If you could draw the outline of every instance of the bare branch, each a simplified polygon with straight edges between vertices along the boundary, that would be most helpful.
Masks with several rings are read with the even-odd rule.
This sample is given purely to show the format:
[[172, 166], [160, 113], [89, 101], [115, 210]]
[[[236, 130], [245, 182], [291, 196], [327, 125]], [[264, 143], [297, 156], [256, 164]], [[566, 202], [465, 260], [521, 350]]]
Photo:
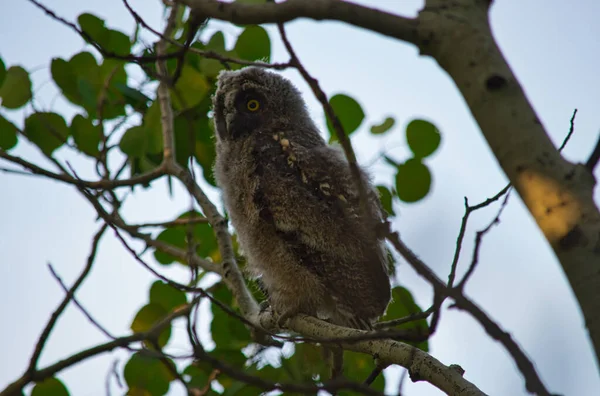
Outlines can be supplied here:
[[31, 376], [35, 373], [37, 364], [40, 356], [51, 332], [58, 319], [74, 296], [75, 293], [87, 276], [91, 269], [96, 256], [97, 249], [99, 242], [107, 227], [107, 224], [104, 224], [95, 235], [92, 241], [91, 251], [88, 258], [85, 266], [83, 270], [76, 280], [72, 287], [68, 291], [61, 303], [52, 314], [41, 335], [36, 345], [27, 370], [27, 375]]
[[493, 226], [499, 223], [501, 214], [506, 206], [509, 198], [511, 194], [506, 194], [506, 195], [496, 215], [488, 225], [483, 229], [477, 232], [476, 234], [474, 250], [473, 251], [471, 264], [468, 269], [463, 278], [457, 286], [458, 289], [463, 290], [466, 283], [470, 277], [473, 273], [475, 269], [479, 259], [479, 251], [483, 240], [483, 236], [489, 232]]
[[[341, 346], [345, 349], [377, 356], [382, 365], [397, 364], [407, 368], [415, 380], [425, 380], [450, 395], [484, 395], [484, 393], [450, 367], [446, 366], [425, 352], [410, 345], [387, 339], [389, 340], [373, 340], [345, 343], [341, 342]], [[323, 338], [329, 336], [351, 339], [365, 333], [364, 331], [337, 326], [306, 315], [298, 315], [288, 320], [287, 325], [291, 330], [312, 338]], [[268, 328], [276, 324], [276, 320], [270, 312], [266, 310], [261, 316], [259, 320], [263, 327]]]
[[596, 143], [595, 147], [585, 165], [587, 169], [591, 172], [593, 172], [597, 164], [600, 159], [600, 134]]
[[495, 322], [480, 308], [463, 294], [458, 288], [449, 288], [431, 271], [429, 267], [416, 256], [400, 239], [398, 234], [389, 232], [387, 238], [401, 255], [403, 256], [416, 272], [428, 281], [433, 287], [436, 293], [453, 299], [457, 308], [467, 311], [472, 316], [481, 324], [490, 337], [500, 342], [512, 357], [524, 378], [528, 391], [533, 392], [539, 395], [551, 395], [545, 387], [536, 371], [534, 365], [512, 338], [510, 334], [504, 330]]
[[31, 372], [28, 370], [23, 376], [0, 392], [0, 396], [12, 396], [16, 394], [31, 382], [38, 382], [43, 380], [66, 368], [70, 367], [82, 361], [99, 354], [107, 352], [120, 347], [127, 347], [133, 343], [146, 340], [153, 340], [157, 339], [165, 328], [170, 325], [173, 320], [182, 316], [188, 315], [191, 310], [198, 302], [200, 297], [196, 297], [192, 302], [175, 310], [155, 324], [147, 331], [133, 334], [129, 336], [124, 336], [103, 344], [84, 350], [47, 367]]
[[165, 173], [162, 167], [158, 167], [148, 172], [128, 179], [108, 180], [88, 181], [74, 178], [66, 174], [58, 174], [40, 167], [21, 158], [8, 153], [0, 148], [0, 157], [8, 161], [21, 166], [34, 174], [38, 175], [77, 186], [93, 189], [112, 189], [122, 187], [129, 187], [148, 183], [163, 176]]
[[[86, 317], [91, 323], [110, 339], [116, 339], [116, 337], [111, 334], [97, 321], [93, 318], [89, 312], [81, 305], [76, 297], [72, 294], [71, 299], [74, 303]], [[57, 281], [61, 287], [68, 295], [70, 291], [60, 277], [56, 272], [51, 264], [47, 264], [52, 275]]]
[[146, 228], [154, 227], [167, 228], [181, 227], [190, 225], [201, 224], [207, 224], [209, 219], [202, 217], [189, 218], [191, 219], [183, 218], [165, 222], [152, 222], [140, 224], [131, 225], [127, 226], [133, 229]]
[[367, 207], [368, 203], [367, 193], [352, 145], [340, 121], [329, 102], [325, 93], [321, 88], [317, 80], [310, 75], [297, 56], [286, 34], [285, 29], [282, 23], [277, 24], [283, 42], [291, 58], [290, 64], [297, 69], [308, 84], [316, 97], [321, 104], [325, 112], [332, 123], [337, 135], [339, 141], [343, 149], [350, 168], [351, 174], [359, 194], [362, 213], [369, 221], [374, 222], [368, 215], [369, 212]]
[[386, 12], [347, 1], [327, 0], [289, 0], [280, 3], [246, 4], [238, 2], [232, 3], [213, 0], [177, 0], [187, 5], [197, 13], [211, 18], [228, 21], [238, 24], [284, 23], [299, 18], [310, 18], [316, 20], [335, 20], [344, 22], [392, 37], [415, 44], [421, 42], [417, 32], [418, 24], [417, 20], [403, 17]]

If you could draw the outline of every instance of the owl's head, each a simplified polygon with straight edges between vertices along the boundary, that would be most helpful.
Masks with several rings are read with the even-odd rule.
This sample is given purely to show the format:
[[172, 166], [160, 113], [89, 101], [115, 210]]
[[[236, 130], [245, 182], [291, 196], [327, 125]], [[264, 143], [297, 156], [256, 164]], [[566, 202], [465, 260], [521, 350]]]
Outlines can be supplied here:
[[260, 131], [270, 132], [276, 129], [296, 129], [309, 126], [315, 129], [309, 117], [304, 101], [296, 87], [287, 79], [279, 75], [257, 67], [248, 67], [237, 71], [223, 71], [219, 74], [216, 93], [213, 98], [213, 104], [215, 128], [217, 139], [221, 141], [232, 141], [242, 139]]

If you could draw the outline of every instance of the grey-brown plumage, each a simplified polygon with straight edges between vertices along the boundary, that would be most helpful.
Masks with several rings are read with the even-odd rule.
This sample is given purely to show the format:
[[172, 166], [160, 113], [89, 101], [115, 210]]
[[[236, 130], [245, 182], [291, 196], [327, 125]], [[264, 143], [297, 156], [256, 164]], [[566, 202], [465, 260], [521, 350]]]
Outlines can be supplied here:
[[[226, 71], [219, 75], [217, 91], [213, 99], [217, 154], [215, 172], [217, 183], [222, 189], [225, 203], [252, 275], [260, 278], [268, 293], [270, 306], [285, 319], [301, 312], [341, 325], [359, 328], [369, 328], [371, 323], [383, 314], [390, 300], [390, 287], [385, 249], [382, 241], [377, 239], [372, 224], [361, 210], [359, 195], [343, 152], [326, 145], [310, 117], [300, 93], [288, 80], [277, 74], [252, 67], [236, 71]], [[364, 175], [363, 182], [368, 189], [368, 210], [370, 219], [381, 220], [382, 212], [377, 196], [368, 178]]]

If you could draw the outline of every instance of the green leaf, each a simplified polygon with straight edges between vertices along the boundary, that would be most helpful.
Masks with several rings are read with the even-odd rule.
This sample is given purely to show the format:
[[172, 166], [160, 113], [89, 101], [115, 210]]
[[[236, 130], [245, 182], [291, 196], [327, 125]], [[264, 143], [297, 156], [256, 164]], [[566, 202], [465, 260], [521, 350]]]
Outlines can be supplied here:
[[94, 126], [92, 121], [78, 114], [72, 120], [70, 128], [70, 132], [78, 148], [84, 153], [93, 157], [97, 156], [99, 153], [99, 145], [102, 139], [102, 127], [99, 125]]
[[398, 170], [396, 176], [396, 189], [398, 197], [403, 201], [410, 203], [418, 201], [424, 198], [430, 190], [431, 184], [431, 174], [427, 166], [422, 163], [418, 158], [413, 158], [406, 161], [405, 163], [398, 166]]
[[[136, 315], [130, 327], [133, 332], [142, 332], [147, 331], [166, 316], [170, 313], [160, 305], [155, 303], [149, 303], [141, 308]], [[158, 345], [163, 348], [167, 343], [170, 337], [171, 331], [171, 326], [168, 324], [158, 337]]]
[[129, 156], [137, 157], [141, 157], [145, 154], [146, 150], [146, 129], [142, 126], [135, 126], [126, 130], [119, 143], [119, 147], [123, 153]]
[[[143, 352], [137, 352], [131, 356], [124, 368], [124, 377], [126, 382], [130, 389], [127, 395], [142, 395], [146, 394], [152, 396], [160, 396], [165, 395], [168, 391], [170, 386], [170, 382], [174, 379], [172, 374], [162, 361]], [[168, 359], [169, 364], [173, 367], [175, 367], [174, 363]]]
[[[410, 291], [404, 287], [398, 286], [393, 288], [392, 293], [392, 302], [388, 307], [386, 313], [380, 321], [386, 321], [403, 318], [413, 314], [415, 314], [423, 312], [420, 306], [416, 304]], [[426, 319], [421, 319], [419, 320], [405, 323], [397, 326], [398, 329], [414, 329], [419, 330], [425, 333], [428, 331], [428, 325]], [[428, 341], [418, 343], [408, 342], [412, 345], [414, 345], [425, 351], [428, 351]]]
[[155, 101], [145, 114], [142, 126], [135, 126], [128, 129], [123, 135], [119, 144], [121, 151], [131, 157], [141, 158], [148, 154], [156, 154], [162, 152], [163, 145], [160, 120], [160, 109], [158, 103]]
[[439, 146], [441, 140], [441, 136], [438, 129], [430, 122], [418, 119], [410, 122], [406, 129], [406, 136], [408, 145], [416, 158], [423, 158], [433, 154]]
[[69, 130], [65, 121], [61, 116], [55, 113], [39, 112], [30, 115], [25, 121], [25, 125], [24, 134], [30, 141], [38, 146], [45, 154], [50, 155], [66, 141], [69, 134]]
[[172, 102], [175, 109], [188, 109], [197, 105], [209, 92], [211, 88], [203, 74], [198, 71], [193, 67], [186, 63], [182, 69], [181, 75], [171, 93]]
[[[365, 115], [359, 103], [351, 97], [343, 94], [336, 94], [330, 98], [329, 102], [341, 124], [343, 129], [347, 136], [350, 136], [361, 124], [364, 119]], [[335, 141], [338, 139], [333, 124], [327, 116], [327, 126], [331, 137], [330, 141]]]
[[[221, 258], [215, 236], [211, 226], [206, 223], [204, 224], [195, 224], [193, 232], [194, 242], [197, 246], [196, 253], [203, 258], [208, 258], [217, 263]], [[169, 228], [161, 232], [156, 240], [162, 241], [185, 250], [187, 250], [187, 236], [186, 227], [178, 227], [174, 228]], [[168, 265], [176, 261], [183, 264], [187, 264], [170, 255], [156, 250], [154, 254], [156, 260], [161, 264]], [[191, 215], [188, 211], [177, 217], [180, 219], [189, 218]], [[204, 217], [196, 212], [195, 216]]]
[[17, 135], [18, 129], [16, 126], [1, 115], [0, 116], [0, 148], [7, 151], [12, 148], [17, 144], [18, 140]]
[[[186, 244], [186, 234], [184, 229], [180, 228], [168, 228], [161, 232], [156, 239], [159, 241], [167, 243], [172, 246], [184, 249]], [[163, 265], [170, 265], [175, 261], [182, 262], [172, 256], [157, 249], [154, 251], [154, 256], [157, 262]]]
[[[215, 304], [211, 304], [211, 310], [213, 314], [213, 319], [211, 323], [211, 335], [219, 350], [231, 350], [238, 351], [247, 346], [252, 341], [248, 330], [240, 320], [222, 309]], [[213, 293], [213, 297], [219, 301], [229, 306], [233, 300], [232, 295], [228, 288], [221, 284]]]
[[241, 59], [252, 61], [260, 60], [266, 62], [270, 62], [271, 45], [269, 36], [265, 29], [259, 26], [253, 25], [245, 28], [238, 38], [234, 50]]
[[153, 283], [150, 289], [150, 303], [159, 305], [167, 312], [172, 312], [174, 309], [187, 304], [187, 299], [184, 292], [162, 281], [158, 280]]
[[373, 125], [370, 130], [372, 134], [379, 135], [377, 134], [382, 134], [386, 132], [392, 128], [394, 126], [395, 122], [394, 118], [390, 117], [387, 117], [381, 124], [377, 125]]
[[0, 91], [0, 95], [2, 106], [9, 109], [16, 109], [21, 107], [27, 103], [32, 97], [30, 76], [25, 69], [19, 66], [12, 66], [6, 71]]
[[[207, 51], [211, 51], [223, 55], [227, 55], [227, 51], [225, 48], [225, 41], [223, 32], [217, 30], [211, 37], [205, 47], [197, 43], [192, 46], [195, 48], [202, 49]], [[224, 69], [224, 65], [219, 60], [202, 57], [199, 62], [199, 67], [203, 74], [207, 77], [213, 78], [217, 76], [220, 71]]]
[[318, 378], [322, 380], [328, 379], [329, 371], [328, 364], [324, 357], [322, 347], [309, 343], [297, 343], [293, 346], [295, 350], [293, 355], [286, 359], [282, 359], [281, 364], [283, 369], [283, 373], [287, 374], [287, 380], [297, 382], [313, 382]]
[[4, 63], [2, 59], [0, 57], [0, 87], [1, 87], [5, 78], [6, 74], [6, 68]]
[[142, 111], [148, 109], [148, 104], [151, 100], [151, 99], [138, 90], [130, 87], [125, 84], [121, 83], [116, 83], [115, 88], [125, 97], [126, 103], [132, 106], [134, 110], [138, 111]]
[[51, 72], [53, 79], [64, 95], [70, 102], [85, 109], [91, 119], [97, 118], [98, 104], [102, 99], [102, 119], [111, 119], [125, 114], [125, 96], [117, 89], [117, 84], [126, 84], [127, 76], [122, 63], [117, 63], [107, 58], [100, 66], [90, 52], [82, 52], [73, 56], [68, 62], [59, 58], [52, 59]]
[[397, 215], [396, 214], [393, 209], [393, 198], [392, 194], [388, 188], [384, 186], [378, 184], [377, 189], [379, 193], [379, 198], [382, 205], [384, 209], [389, 215], [393, 216]]
[[[361, 381], [367, 378], [375, 367], [372, 356], [350, 351], [344, 351], [344, 358], [343, 363], [344, 377]], [[383, 392], [385, 387], [385, 378], [381, 373], [369, 387], [377, 391]], [[344, 396], [356, 395], [356, 392], [348, 391], [341, 391], [337, 394]]]
[[129, 54], [131, 45], [128, 36], [121, 32], [106, 28], [104, 20], [101, 19], [94, 15], [85, 12], [78, 17], [78, 22], [84, 32], [91, 37], [91, 39], [99, 45], [103, 50], [120, 55], [125, 55]]
[[195, 364], [192, 364], [184, 369], [183, 373], [185, 379], [185, 376], [189, 376], [189, 379], [186, 379], [188, 386], [199, 389], [203, 389], [207, 384], [211, 372], [207, 372], [199, 367]]
[[31, 396], [69, 396], [69, 392], [65, 385], [58, 379], [54, 377], [50, 377], [40, 382], [36, 383], [31, 392]]

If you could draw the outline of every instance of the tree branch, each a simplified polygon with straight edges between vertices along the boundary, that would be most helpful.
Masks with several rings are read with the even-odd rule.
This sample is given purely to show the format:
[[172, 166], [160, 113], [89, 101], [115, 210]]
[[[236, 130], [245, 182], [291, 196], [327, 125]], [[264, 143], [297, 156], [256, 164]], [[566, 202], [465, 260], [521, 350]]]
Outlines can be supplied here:
[[[461, 376], [456, 370], [443, 364], [432, 356], [417, 348], [403, 343], [387, 339], [383, 340], [373, 340], [344, 342], [340, 343], [344, 349], [370, 354], [378, 357], [378, 360], [386, 365], [393, 364], [398, 364], [408, 369], [413, 380], [423, 380], [430, 383], [447, 394], [456, 396], [477, 395], [486, 395], [481, 390]], [[317, 339], [344, 339], [355, 340], [367, 334], [363, 331], [337, 326], [306, 315], [298, 315], [286, 321], [289, 329], [309, 337]], [[268, 329], [276, 326], [276, 318], [268, 311], [264, 311], [257, 320], [263, 327]]]
[[106, 179], [95, 181], [88, 181], [74, 178], [66, 174], [58, 174], [40, 167], [19, 157], [12, 155], [0, 148], [0, 157], [10, 162], [18, 165], [27, 170], [33, 174], [47, 177], [51, 179], [82, 187], [93, 189], [112, 189], [122, 187], [131, 187], [137, 185], [146, 184], [154, 180], [159, 178], [165, 174], [164, 169], [160, 166], [150, 171], [128, 179], [115, 179], [110, 180]]
[[593, 172], [597, 164], [600, 159], [600, 136], [599, 136], [594, 149], [590, 155], [590, 156], [585, 165], [587, 169], [591, 172]]
[[39, 358], [51, 332], [58, 319], [74, 296], [75, 293], [79, 287], [83, 282], [89, 273], [91, 269], [96, 256], [97, 249], [99, 242], [107, 227], [105, 223], [94, 236], [90, 253], [85, 266], [83, 270], [73, 285], [68, 291], [60, 304], [52, 314], [39, 339], [36, 345], [27, 370], [27, 375], [32, 376], [36, 372], [36, 368]]
[[176, 0], [192, 8], [197, 13], [211, 18], [228, 21], [238, 24], [284, 23], [299, 18], [308, 18], [316, 20], [335, 20], [344, 22], [392, 37], [415, 44], [420, 41], [418, 34], [418, 20], [399, 16], [387, 12], [346, 1], [328, 0], [288, 0], [281, 3], [247, 4], [238, 2], [232, 3], [213, 0]]
[[464, 310], [473, 316], [482, 326], [490, 337], [500, 342], [512, 357], [523, 376], [525, 380], [526, 387], [529, 391], [540, 395], [549, 396], [550, 394], [542, 382], [535, 369], [534, 365], [513, 339], [509, 333], [505, 331], [496, 323], [480, 308], [463, 294], [461, 290], [455, 287], [449, 288], [431, 271], [429, 267], [416, 256], [400, 239], [398, 233], [393, 233], [389, 232], [387, 238], [397, 251], [401, 254], [417, 273], [429, 282], [434, 289], [435, 293], [445, 297], [449, 297], [453, 299], [457, 308]]

